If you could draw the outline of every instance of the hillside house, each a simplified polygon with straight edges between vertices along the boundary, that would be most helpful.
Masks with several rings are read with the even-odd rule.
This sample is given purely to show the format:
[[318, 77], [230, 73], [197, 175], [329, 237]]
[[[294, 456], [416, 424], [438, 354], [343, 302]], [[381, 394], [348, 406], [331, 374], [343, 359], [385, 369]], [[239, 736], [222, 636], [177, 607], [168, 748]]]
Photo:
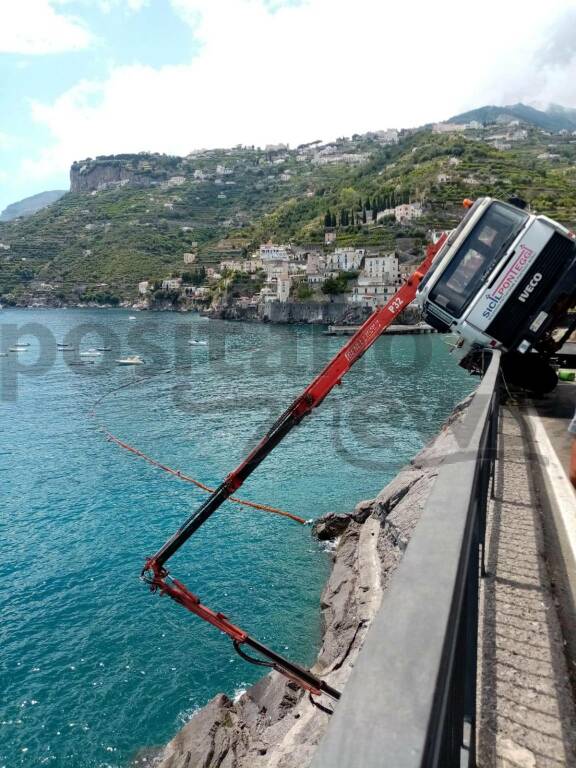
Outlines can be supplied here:
[[328, 270], [348, 271], [357, 270], [361, 268], [362, 260], [366, 254], [366, 249], [340, 248], [336, 248], [334, 252], [327, 254], [326, 259], [326, 266]]
[[385, 145], [390, 144], [397, 144], [399, 140], [398, 130], [394, 129], [389, 129], [383, 130], [376, 131], [375, 136], [376, 140], [381, 144]]
[[384, 285], [391, 286], [397, 286], [400, 281], [400, 277], [398, 257], [393, 253], [379, 255], [367, 255], [364, 260], [364, 267], [362, 275], [372, 280], [378, 281]]
[[144, 295], [148, 293], [150, 286], [150, 284], [148, 280], [144, 281], [140, 281], [138, 284], [138, 292], [140, 295]]
[[371, 278], [364, 274], [359, 276], [357, 282], [348, 298], [348, 303], [359, 304], [364, 304], [373, 308], [386, 304], [396, 291], [396, 287], [385, 285], [378, 279]]
[[166, 292], [177, 291], [181, 289], [182, 283], [182, 278], [178, 277], [179, 278], [167, 278], [162, 281], [162, 290]]
[[183, 260], [185, 264], [191, 264], [195, 263], [196, 259], [196, 253], [190, 252], [188, 252], [183, 254]]
[[423, 214], [422, 203], [407, 203], [395, 207], [394, 212], [396, 221], [401, 224], [409, 222], [415, 219], [420, 218]]
[[433, 125], [433, 133], [442, 134], [459, 133], [466, 130], [467, 126], [464, 124], [451, 123], [441, 122]]
[[259, 247], [258, 255], [262, 262], [284, 260], [289, 260], [292, 249], [290, 245], [278, 245], [270, 242]]

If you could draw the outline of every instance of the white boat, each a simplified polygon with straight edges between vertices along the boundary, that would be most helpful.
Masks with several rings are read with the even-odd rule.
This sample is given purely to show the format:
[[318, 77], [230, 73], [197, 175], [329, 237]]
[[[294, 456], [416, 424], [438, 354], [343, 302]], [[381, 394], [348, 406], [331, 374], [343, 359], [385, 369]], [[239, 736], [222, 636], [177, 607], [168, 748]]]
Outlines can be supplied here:
[[0, 357], [7, 357], [8, 355], [8, 353], [6, 352], [0, 352]]
[[133, 356], [128, 356], [124, 358], [117, 359], [115, 362], [120, 365], [140, 365], [144, 363], [143, 359], [138, 355], [131, 355]]
[[89, 357], [91, 357], [102, 356], [102, 352], [98, 351], [94, 349], [91, 349], [86, 351], [80, 352], [80, 356]]
[[11, 352], [23, 352], [28, 351], [28, 346], [30, 345], [15, 345], [11, 347], [10, 347], [8, 351]]
[[136, 320], [136, 317], [134, 316], [129, 316], [129, 318], [128, 319], [132, 321]]
[[207, 341], [203, 340], [191, 340], [188, 342], [190, 345], [197, 346], [205, 346], [207, 345]]

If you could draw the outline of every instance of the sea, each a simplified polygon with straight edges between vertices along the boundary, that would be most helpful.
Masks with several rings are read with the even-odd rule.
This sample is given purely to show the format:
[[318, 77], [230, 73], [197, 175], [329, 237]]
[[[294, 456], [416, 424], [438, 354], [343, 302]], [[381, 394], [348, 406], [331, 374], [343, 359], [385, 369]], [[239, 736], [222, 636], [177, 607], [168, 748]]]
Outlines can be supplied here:
[[[151, 593], [139, 577], [145, 558], [155, 552], [206, 496], [202, 490], [151, 465], [109, 439], [110, 434], [163, 464], [214, 487], [232, 470], [290, 402], [341, 346], [344, 340], [323, 335], [321, 327], [213, 321], [192, 313], [155, 313], [85, 309], [0, 311], [0, 458], [1, 509], [0, 514], [0, 767], [124, 768], [165, 742], [219, 691], [235, 697], [262, 674], [237, 656], [228, 638], [168, 599]], [[477, 383], [455, 364], [447, 338], [436, 335], [382, 337], [311, 416], [307, 417], [258, 468], [237, 495], [312, 520], [327, 513], [350, 511], [358, 501], [374, 497], [436, 432], [454, 407]], [[311, 663], [321, 640], [319, 597], [330, 569], [330, 556], [306, 527], [279, 516], [227, 502], [169, 561], [169, 569], [207, 604], [277, 651], [304, 665]], [[141, 355], [143, 365], [122, 367], [115, 361], [127, 355]], [[99, 348], [105, 351], [91, 356], [82, 353]], [[17, 344], [26, 345], [18, 352], [7, 351]]]

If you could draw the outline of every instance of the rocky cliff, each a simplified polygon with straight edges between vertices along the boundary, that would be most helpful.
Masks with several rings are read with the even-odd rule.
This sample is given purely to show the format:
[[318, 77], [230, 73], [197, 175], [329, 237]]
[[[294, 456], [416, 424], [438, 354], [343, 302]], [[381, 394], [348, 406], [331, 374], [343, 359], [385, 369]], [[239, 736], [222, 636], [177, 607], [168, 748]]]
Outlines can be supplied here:
[[[247, 306], [236, 303], [221, 305], [206, 312], [208, 316], [227, 320], [260, 321], [275, 323], [287, 323], [360, 325], [370, 316], [372, 309], [364, 305], [354, 305], [342, 301], [328, 302], [295, 302], [291, 301], [283, 302], [276, 301], [254, 306]], [[405, 324], [416, 324], [421, 318], [421, 313], [417, 308], [408, 307], [399, 317], [398, 322]]]
[[[437, 474], [437, 467], [455, 447], [451, 425], [460, 420], [469, 400], [457, 407], [436, 438], [411, 461], [375, 499], [361, 502], [349, 515], [330, 515], [316, 522], [314, 532], [319, 539], [333, 541], [334, 561], [332, 573], [320, 599], [324, 629], [322, 645], [313, 670], [339, 689], [344, 687], [371, 621], [380, 605], [382, 596], [407, 547]], [[197, 713], [156, 758], [156, 768], [307, 768], [331, 716], [315, 704], [290, 682], [273, 671], [235, 701], [220, 693]], [[321, 701], [329, 709], [332, 705], [329, 701]]]
[[128, 185], [135, 187], [147, 187], [156, 185], [186, 171], [184, 158], [163, 155], [142, 153], [110, 156], [100, 156], [95, 159], [90, 158], [72, 164], [70, 172], [71, 193], [81, 192], [100, 191], [110, 188]]

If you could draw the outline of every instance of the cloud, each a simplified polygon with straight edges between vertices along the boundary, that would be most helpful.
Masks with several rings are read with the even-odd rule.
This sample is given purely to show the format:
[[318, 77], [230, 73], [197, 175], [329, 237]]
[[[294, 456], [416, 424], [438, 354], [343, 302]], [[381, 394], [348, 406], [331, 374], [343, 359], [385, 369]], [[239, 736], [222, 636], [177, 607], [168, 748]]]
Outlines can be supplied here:
[[[547, 78], [534, 73], [534, 55], [542, 48], [545, 26], [573, 5], [569, 0], [549, 0], [545, 7], [535, 7], [523, 15], [499, 0], [464, 6], [455, 0], [417, 4], [386, 4], [379, 0], [357, 0], [353, 7], [339, 0], [305, 0], [301, 2], [271, 2], [267, 0], [171, 0], [171, 5], [201, 44], [200, 51], [189, 63], [171, 67], [126, 66], [115, 68], [104, 80], [79, 83], [51, 103], [32, 103], [33, 118], [48, 129], [53, 140], [37, 158], [26, 162], [23, 170], [38, 177], [61, 171], [75, 159], [109, 153], [148, 150], [185, 154], [194, 148], [289, 141], [295, 143], [387, 127], [419, 125], [489, 102], [516, 101], [528, 93], [533, 99], [541, 89], [553, 92]], [[566, 103], [564, 96], [572, 98], [576, 77], [557, 71], [555, 98]]]
[[552, 66], [570, 64], [576, 57], [576, 9], [572, 8], [560, 15], [558, 20], [550, 27], [546, 42], [538, 53], [536, 58], [539, 63], [544, 66]]
[[85, 49], [91, 42], [91, 34], [80, 21], [69, 16], [58, 13], [48, 0], [18, 0], [12, 3], [5, 0], [0, 3], [0, 53], [25, 54], [31, 55], [50, 54]]

